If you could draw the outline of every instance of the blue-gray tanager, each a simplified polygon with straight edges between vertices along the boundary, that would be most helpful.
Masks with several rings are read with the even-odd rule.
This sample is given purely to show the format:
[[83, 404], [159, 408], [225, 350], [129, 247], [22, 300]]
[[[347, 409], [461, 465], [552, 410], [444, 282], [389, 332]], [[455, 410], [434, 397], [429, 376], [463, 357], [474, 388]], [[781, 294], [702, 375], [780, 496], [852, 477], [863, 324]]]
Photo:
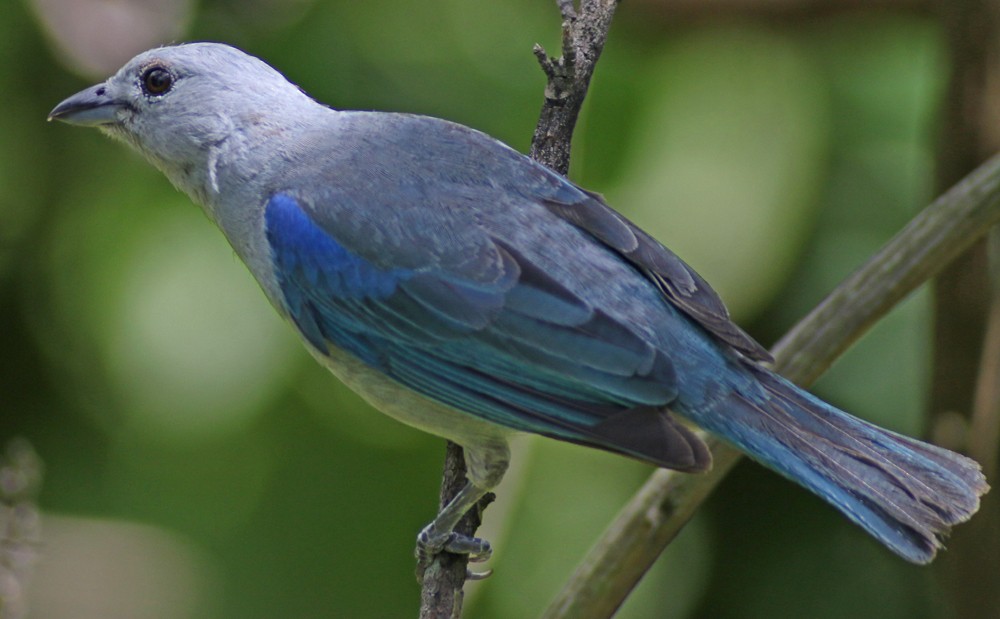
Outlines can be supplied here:
[[468, 467], [468, 485], [417, 537], [423, 554], [448, 549], [482, 559], [490, 553], [487, 542], [452, 533], [459, 518], [502, 478], [509, 461], [508, 438], [516, 432], [530, 432], [627, 455], [663, 467], [698, 473], [711, 467], [710, 452], [679, 416], [729, 441], [757, 461], [814, 492], [903, 558], [916, 563], [930, 562], [950, 527], [971, 517], [988, 487], [977, 463], [961, 455], [875, 427], [830, 406], [763, 367], [770, 354], [733, 323], [718, 296], [687, 264], [592, 193], [479, 131], [438, 119], [404, 114], [334, 110], [316, 102], [267, 64], [232, 47], [207, 42], [159, 48], [138, 55], [108, 80], [64, 100], [49, 118], [98, 128], [134, 147], [205, 210], [246, 264], [277, 311], [294, 325], [313, 356], [385, 414], [463, 445]]

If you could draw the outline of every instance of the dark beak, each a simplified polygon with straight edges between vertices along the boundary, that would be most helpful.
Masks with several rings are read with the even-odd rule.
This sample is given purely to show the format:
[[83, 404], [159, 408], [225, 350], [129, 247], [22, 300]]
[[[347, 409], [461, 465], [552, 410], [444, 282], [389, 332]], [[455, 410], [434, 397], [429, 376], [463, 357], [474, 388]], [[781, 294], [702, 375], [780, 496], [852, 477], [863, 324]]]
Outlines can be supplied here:
[[86, 89], [66, 99], [56, 106], [48, 115], [48, 121], [57, 120], [76, 125], [85, 126], [97, 126], [119, 123], [118, 112], [126, 107], [124, 103], [113, 98], [108, 92], [106, 85], [100, 84]]

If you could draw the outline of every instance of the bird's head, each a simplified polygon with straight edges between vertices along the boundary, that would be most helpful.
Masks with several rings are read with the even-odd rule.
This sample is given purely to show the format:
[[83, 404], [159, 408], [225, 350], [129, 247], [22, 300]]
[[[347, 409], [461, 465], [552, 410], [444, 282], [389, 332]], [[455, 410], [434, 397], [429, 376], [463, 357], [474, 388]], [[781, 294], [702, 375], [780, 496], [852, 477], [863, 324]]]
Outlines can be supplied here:
[[221, 148], [234, 148], [233, 141], [253, 148], [254, 137], [281, 130], [289, 120], [304, 117], [302, 112], [318, 105], [279, 73], [262, 61], [230, 46], [214, 43], [189, 43], [153, 49], [139, 54], [104, 82], [86, 89], [66, 99], [52, 110], [48, 118], [82, 126], [96, 126], [106, 133], [127, 142], [146, 156], [178, 185], [190, 185], [192, 173], [201, 175], [211, 167]]

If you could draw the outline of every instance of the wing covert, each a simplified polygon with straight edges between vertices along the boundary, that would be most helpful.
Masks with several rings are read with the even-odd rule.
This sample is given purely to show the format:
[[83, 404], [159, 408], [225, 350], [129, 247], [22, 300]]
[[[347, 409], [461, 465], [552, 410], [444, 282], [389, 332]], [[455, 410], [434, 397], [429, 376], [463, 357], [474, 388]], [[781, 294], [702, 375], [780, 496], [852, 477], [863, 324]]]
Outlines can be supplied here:
[[749, 358], [757, 361], [770, 362], [774, 360], [769, 352], [732, 321], [727, 309], [719, 296], [701, 276], [675, 254], [647, 233], [609, 206], [600, 195], [580, 188], [539, 164], [532, 162], [534, 166], [525, 166], [522, 172], [522, 191], [542, 202], [549, 211], [590, 234], [642, 270], [659, 289], [665, 298], [719, 339]]

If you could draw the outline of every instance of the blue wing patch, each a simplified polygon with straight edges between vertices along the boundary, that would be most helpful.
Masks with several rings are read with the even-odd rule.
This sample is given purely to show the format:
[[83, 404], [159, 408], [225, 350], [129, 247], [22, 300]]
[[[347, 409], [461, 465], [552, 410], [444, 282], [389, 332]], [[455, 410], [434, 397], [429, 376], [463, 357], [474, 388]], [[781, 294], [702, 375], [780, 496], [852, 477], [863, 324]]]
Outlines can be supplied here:
[[277, 194], [269, 201], [265, 213], [265, 221], [268, 231], [280, 231], [280, 238], [276, 238], [277, 234], [271, 234], [269, 240], [273, 242], [277, 240], [283, 249], [276, 254], [280, 272], [290, 272], [300, 269], [304, 275], [310, 276], [313, 284], [319, 284], [319, 279], [323, 277], [323, 284], [330, 294], [346, 299], [385, 298], [392, 294], [400, 282], [412, 277], [412, 271], [397, 269], [381, 270], [348, 251], [333, 238], [315, 225], [293, 197], [283, 194]]
[[413, 272], [400, 269], [381, 270], [353, 254], [316, 226], [293, 197], [278, 193], [268, 202], [265, 212], [265, 222], [269, 241], [274, 249], [275, 265], [290, 316], [304, 336], [319, 350], [327, 351], [327, 341], [332, 340], [372, 365], [379, 366], [379, 361], [365, 341], [347, 330], [328, 323], [321, 314], [321, 308], [310, 301], [309, 289], [321, 290], [332, 299], [339, 299], [347, 305], [354, 305], [363, 300], [385, 298], [393, 293], [400, 282], [410, 278]]
[[[319, 226], [293, 195], [276, 194], [265, 207], [266, 233], [287, 312], [306, 339], [321, 352], [334, 345], [423, 395], [497, 424], [617, 451], [678, 468], [704, 467], [704, 454], [661, 408], [676, 397], [674, 368], [662, 352], [602, 312], [588, 306], [517, 253], [499, 243], [486, 252], [500, 267], [473, 271], [497, 273], [484, 281], [474, 281], [446, 271], [429, 258], [427, 267], [401, 268], [378, 266], [341, 244], [326, 228]], [[644, 437], [640, 449], [625, 445], [624, 436]], [[647, 436], [666, 436], [659, 444]]]

